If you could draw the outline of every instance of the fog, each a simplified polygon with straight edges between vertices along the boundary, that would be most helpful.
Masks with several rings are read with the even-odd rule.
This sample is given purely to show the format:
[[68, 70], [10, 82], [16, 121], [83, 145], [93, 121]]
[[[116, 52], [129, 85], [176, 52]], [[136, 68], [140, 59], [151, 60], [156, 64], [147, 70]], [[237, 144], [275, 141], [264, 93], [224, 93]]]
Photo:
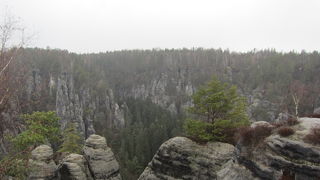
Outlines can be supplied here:
[[29, 46], [33, 47], [66, 49], [73, 52], [85, 53], [90, 52], [100, 52], [124, 49], [178, 48], [189, 48], [196, 47], [229, 49], [236, 51], [246, 51], [254, 49], [274, 48], [279, 51], [300, 50], [304, 49], [308, 51], [319, 50], [320, 44], [320, 1], [316, 0], [303, 1], [299, 0], [208, 0], [106, 0], [0, 0], [1, 16], [7, 9], [14, 15], [21, 18], [21, 24], [26, 27], [30, 34], [35, 34]]

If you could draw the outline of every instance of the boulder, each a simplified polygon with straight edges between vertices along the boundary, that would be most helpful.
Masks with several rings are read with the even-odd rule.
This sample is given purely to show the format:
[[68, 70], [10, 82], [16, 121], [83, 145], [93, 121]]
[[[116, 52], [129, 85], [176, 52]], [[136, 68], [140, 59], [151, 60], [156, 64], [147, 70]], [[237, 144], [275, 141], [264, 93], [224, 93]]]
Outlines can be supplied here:
[[205, 145], [201, 145], [187, 138], [183, 137], [176, 137], [167, 141], [163, 144], [161, 146], [146, 169], [144, 171], [139, 178], [139, 180], [147, 180], [170, 179], [181, 179], [196, 180], [200, 179], [202, 180], [217, 179], [217, 172], [222, 169], [223, 165], [225, 164], [232, 158], [234, 150], [234, 146], [226, 143], [216, 142], [210, 142]]
[[53, 152], [52, 148], [47, 145], [40, 145], [32, 151], [31, 155], [31, 159], [29, 160], [30, 172], [29, 177], [28, 175], [28, 180], [50, 180], [58, 178], [57, 167], [55, 163], [52, 158], [53, 158]]
[[119, 165], [115, 158], [114, 154], [113, 153], [106, 143], [106, 139], [105, 138], [98, 135], [90, 135], [88, 139], [85, 141], [85, 145], [83, 149], [84, 155], [87, 160], [88, 161], [90, 170], [95, 180], [120, 180], [121, 178], [119, 171]]
[[82, 155], [76, 154], [70, 154], [63, 159], [59, 169], [60, 175], [62, 180], [93, 180], [93, 179], [89, 170], [87, 161], [86, 160]]

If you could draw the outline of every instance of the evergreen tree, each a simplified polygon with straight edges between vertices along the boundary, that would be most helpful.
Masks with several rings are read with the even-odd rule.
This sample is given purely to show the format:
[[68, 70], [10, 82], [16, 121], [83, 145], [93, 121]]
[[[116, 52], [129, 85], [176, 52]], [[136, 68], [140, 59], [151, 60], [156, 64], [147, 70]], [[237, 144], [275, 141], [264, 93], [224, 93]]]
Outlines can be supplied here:
[[68, 124], [66, 129], [64, 130], [63, 135], [63, 142], [60, 149], [59, 148], [59, 152], [63, 152], [74, 153], [80, 154], [81, 152], [82, 147], [81, 144], [81, 137], [78, 131], [75, 127], [75, 124], [71, 123], [69, 124]]
[[29, 147], [32, 146], [36, 147], [35, 146], [49, 142], [51, 145], [55, 145], [59, 143], [60, 135], [61, 135], [60, 130], [59, 121], [58, 123], [59, 118], [57, 117], [56, 113], [52, 111], [47, 111], [49, 112], [34, 112], [31, 114], [26, 114], [22, 115], [22, 117], [25, 121], [26, 125], [26, 130], [19, 134], [15, 137], [11, 139], [12, 142], [15, 148], [19, 151], [24, 150]]
[[199, 140], [204, 141], [225, 141], [229, 142], [232, 138], [233, 135], [232, 132], [237, 127], [246, 125], [249, 123], [248, 118], [246, 112], [246, 106], [245, 99], [237, 94], [237, 89], [235, 86], [231, 86], [225, 83], [221, 83], [218, 79], [214, 77], [207, 85], [200, 88], [192, 97], [194, 105], [193, 107], [189, 108], [189, 112], [193, 114], [197, 119], [188, 119], [184, 126], [187, 134]]
[[49, 143], [52, 145], [56, 145], [59, 143], [60, 135], [60, 129], [58, 121], [59, 119], [54, 111], [47, 112], [35, 112], [31, 114], [25, 114], [21, 116], [25, 121], [26, 125], [26, 129], [15, 137], [11, 137], [11, 141], [16, 151], [12, 151], [7, 155], [0, 161], [0, 179], [4, 178], [4, 176], [12, 176], [16, 179], [26, 179], [30, 169], [29, 164], [29, 159], [31, 155], [31, 151], [37, 146], [41, 144]]

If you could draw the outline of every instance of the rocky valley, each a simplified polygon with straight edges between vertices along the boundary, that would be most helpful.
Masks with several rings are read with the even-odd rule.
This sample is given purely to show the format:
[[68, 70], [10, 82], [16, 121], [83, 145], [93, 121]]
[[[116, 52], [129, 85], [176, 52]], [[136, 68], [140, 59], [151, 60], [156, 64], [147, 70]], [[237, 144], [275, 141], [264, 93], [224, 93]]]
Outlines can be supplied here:
[[[187, 114], [186, 109], [192, 105], [191, 96], [214, 75], [221, 81], [238, 86], [238, 93], [246, 97], [248, 106], [247, 110], [251, 122], [264, 121], [270, 124], [285, 121], [295, 115], [295, 105], [292, 99], [293, 94], [300, 97], [299, 116], [317, 113], [320, 103], [320, 78], [314, 75], [320, 72], [320, 56], [317, 52], [309, 53], [279, 53], [271, 50], [241, 53], [210, 49], [150, 50], [115, 51], [97, 54], [76, 54], [61, 50], [47, 49], [21, 49], [16, 61], [27, 65], [18, 93], [11, 98], [1, 112], [0, 139], [1, 155], [7, 154], [11, 148], [5, 136], [15, 135], [24, 130], [25, 124], [19, 115], [36, 111], [55, 111], [60, 118], [59, 123], [64, 130], [68, 123], [74, 123], [84, 143], [83, 154], [70, 154], [59, 162], [54, 162], [51, 147], [43, 145], [34, 149], [30, 162], [35, 167], [43, 167], [43, 171], [38, 171], [30, 174], [29, 179], [121, 179], [120, 172], [123, 179], [240, 179], [280, 179], [285, 173], [298, 179], [319, 179], [319, 147], [304, 143], [301, 137], [310, 131], [309, 119], [301, 118], [300, 125], [295, 125], [296, 133], [288, 138], [281, 137], [274, 132], [261, 141], [261, 145], [253, 148], [240, 143], [234, 145], [217, 142], [210, 142], [206, 144], [199, 144], [185, 137], [174, 137], [183, 135], [182, 125]], [[102, 135], [108, 139], [108, 147], [105, 141]], [[317, 124], [319, 119], [314, 118], [313, 122]]]

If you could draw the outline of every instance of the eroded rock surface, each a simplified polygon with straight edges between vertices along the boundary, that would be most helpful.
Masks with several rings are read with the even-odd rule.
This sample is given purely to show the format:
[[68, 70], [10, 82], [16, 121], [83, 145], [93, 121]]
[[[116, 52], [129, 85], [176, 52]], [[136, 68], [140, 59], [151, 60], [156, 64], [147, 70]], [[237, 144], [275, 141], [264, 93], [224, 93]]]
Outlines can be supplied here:
[[106, 143], [106, 139], [103, 137], [96, 135], [92, 135], [86, 140], [85, 144], [84, 149], [83, 149], [85, 157], [88, 161], [90, 170], [95, 180], [120, 180], [121, 178], [119, 171], [119, 165], [115, 158], [114, 154], [113, 153]]
[[[280, 137], [275, 128], [272, 134], [253, 146], [239, 143], [235, 148], [231, 145], [217, 142], [204, 145], [200, 145], [187, 138], [181, 137], [172, 138], [163, 144], [139, 178], [141, 180], [156, 180], [160, 179], [181, 180], [211, 179], [226, 180], [275, 180], [284, 179], [307, 180], [316, 180], [320, 179], [320, 146], [315, 145], [303, 142], [303, 139], [310, 131], [314, 127], [319, 125], [320, 119], [314, 118], [300, 118], [298, 124], [291, 127], [296, 133], [287, 137]], [[266, 122], [256, 122], [251, 127], [262, 126], [269, 126], [270, 124]]]
[[311, 128], [316, 126], [320, 123], [320, 119], [314, 118], [299, 118], [299, 124], [292, 127], [295, 131], [293, 135], [286, 137], [281, 137], [275, 133], [268, 137], [257, 146], [249, 148], [242, 145], [241, 144], [237, 146], [237, 159], [241, 165], [245, 166], [248, 169], [259, 179], [264, 179], [277, 180], [283, 178], [289, 178], [297, 180], [315, 180], [320, 179], [320, 147], [303, 142], [303, 137], [309, 133]]
[[85, 145], [83, 149], [84, 155], [76, 154], [73, 153], [66, 156], [60, 161], [58, 167], [53, 160], [53, 152], [52, 148], [46, 145], [41, 145], [36, 148], [32, 151], [32, 156], [29, 162], [31, 170], [27, 180], [122, 180], [119, 171], [119, 165], [111, 149], [107, 146], [105, 138], [94, 134], [89, 137], [86, 141]]
[[61, 180], [93, 180], [93, 178], [90, 172], [88, 167], [88, 163], [85, 158], [81, 155], [77, 154], [71, 154], [66, 157], [63, 160], [60, 166], [59, 171], [61, 178]]
[[234, 149], [232, 145], [224, 143], [217, 142], [211, 143], [204, 145], [200, 145], [189, 139], [184, 137], [176, 137], [169, 140], [162, 144], [158, 151], [151, 161], [148, 166], [144, 171], [139, 178], [139, 180], [146, 180], [169, 179], [177, 179], [196, 180], [200, 179], [202, 180], [217, 179], [217, 172], [222, 169], [222, 166], [226, 163], [232, 158]]
[[48, 180], [57, 179], [58, 177], [57, 171], [57, 167], [54, 161], [52, 160], [53, 152], [52, 148], [47, 145], [41, 145], [34, 149], [31, 154], [31, 158], [29, 161], [30, 168], [30, 173], [28, 179], [29, 180]]

